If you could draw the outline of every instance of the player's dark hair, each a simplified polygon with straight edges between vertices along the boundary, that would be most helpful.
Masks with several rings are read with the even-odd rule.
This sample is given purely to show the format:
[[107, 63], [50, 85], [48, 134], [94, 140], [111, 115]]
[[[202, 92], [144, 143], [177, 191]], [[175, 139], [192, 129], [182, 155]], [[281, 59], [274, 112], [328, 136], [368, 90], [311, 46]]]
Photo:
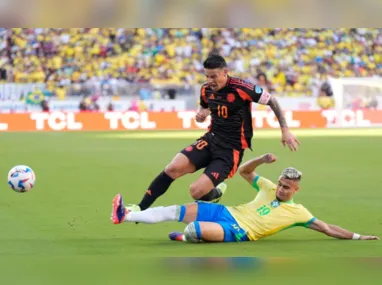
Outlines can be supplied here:
[[227, 66], [227, 64], [224, 58], [221, 56], [217, 54], [210, 54], [206, 60], [204, 61], [203, 65], [205, 69], [209, 69], [226, 68]]

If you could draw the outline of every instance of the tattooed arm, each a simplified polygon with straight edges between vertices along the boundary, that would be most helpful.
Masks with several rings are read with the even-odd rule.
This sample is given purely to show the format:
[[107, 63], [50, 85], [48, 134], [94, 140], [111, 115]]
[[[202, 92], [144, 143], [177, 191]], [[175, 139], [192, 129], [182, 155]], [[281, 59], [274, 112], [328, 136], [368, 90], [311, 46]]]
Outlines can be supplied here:
[[282, 142], [283, 146], [288, 145], [291, 151], [296, 151], [300, 143], [295, 137], [289, 130], [285, 117], [281, 108], [276, 98], [262, 88], [258, 86], [239, 79], [232, 79], [231, 77], [230, 82], [231, 85], [235, 86], [237, 92], [242, 99], [246, 100], [260, 104], [270, 106], [278, 120], [282, 133]]
[[274, 113], [278, 120], [282, 134], [282, 142], [283, 146], [288, 145], [288, 146], [292, 151], [296, 151], [298, 148], [297, 144], [301, 144], [289, 130], [285, 117], [280, 105], [275, 97], [271, 96], [268, 102], [268, 104]]
[[271, 97], [268, 103], [268, 104], [274, 113], [278, 120], [281, 130], [283, 131], [288, 129], [287, 123], [284, 115], [280, 105], [275, 97]]

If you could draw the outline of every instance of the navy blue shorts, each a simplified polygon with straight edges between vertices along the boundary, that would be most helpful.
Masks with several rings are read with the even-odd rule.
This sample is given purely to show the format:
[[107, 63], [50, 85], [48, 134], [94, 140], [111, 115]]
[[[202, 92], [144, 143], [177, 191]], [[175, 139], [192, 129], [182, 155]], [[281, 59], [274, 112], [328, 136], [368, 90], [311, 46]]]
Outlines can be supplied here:
[[[241, 228], [235, 219], [230, 213], [224, 205], [206, 202], [198, 201], [198, 212], [196, 222], [207, 222], [213, 222], [221, 225], [224, 231], [224, 242], [230, 242], [249, 241], [245, 230]], [[180, 222], [183, 218], [185, 213], [185, 206], [181, 206], [181, 217]], [[196, 226], [195, 226], [198, 236], [201, 236], [200, 228], [198, 223], [196, 223]]]

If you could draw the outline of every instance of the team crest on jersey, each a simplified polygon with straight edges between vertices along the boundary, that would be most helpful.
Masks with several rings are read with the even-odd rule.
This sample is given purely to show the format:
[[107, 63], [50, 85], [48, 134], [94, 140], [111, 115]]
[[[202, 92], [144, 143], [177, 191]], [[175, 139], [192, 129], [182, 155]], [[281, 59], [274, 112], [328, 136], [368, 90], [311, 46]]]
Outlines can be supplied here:
[[233, 93], [229, 93], [227, 96], [227, 100], [230, 104], [231, 103], [235, 101], [235, 95]]
[[270, 204], [272, 208], [276, 208], [280, 206], [280, 200], [279, 202], [276, 198], [275, 200], [270, 203]]

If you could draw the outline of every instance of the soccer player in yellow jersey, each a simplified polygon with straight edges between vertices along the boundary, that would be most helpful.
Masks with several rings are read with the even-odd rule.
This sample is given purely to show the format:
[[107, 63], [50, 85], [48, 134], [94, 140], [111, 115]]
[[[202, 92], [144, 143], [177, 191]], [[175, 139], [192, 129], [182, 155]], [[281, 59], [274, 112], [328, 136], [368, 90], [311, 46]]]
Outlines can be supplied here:
[[[174, 232], [169, 235], [171, 240], [194, 242], [223, 242], [246, 241], [255, 241], [274, 234], [280, 231], [296, 226], [301, 226], [318, 231], [332, 237], [342, 239], [375, 240], [380, 238], [376, 236], [361, 235], [321, 221], [315, 217], [303, 206], [294, 202], [293, 197], [299, 188], [302, 173], [294, 168], [286, 168], [281, 174], [276, 184], [264, 177], [257, 174], [255, 170], [260, 164], [276, 162], [277, 158], [274, 154], [266, 154], [242, 164], [239, 169], [240, 175], [257, 190], [257, 195], [254, 200], [246, 204], [231, 207], [207, 202], [198, 202], [185, 205], [179, 205], [152, 208], [139, 212], [131, 212], [124, 206], [121, 194], [116, 195], [113, 201], [112, 220], [115, 225], [124, 222], [157, 223], [167, 221], [175, 221], [187, 223], [184, 233]], [[226, 185], [222, 183], [218, 186], [224, 193]]]

